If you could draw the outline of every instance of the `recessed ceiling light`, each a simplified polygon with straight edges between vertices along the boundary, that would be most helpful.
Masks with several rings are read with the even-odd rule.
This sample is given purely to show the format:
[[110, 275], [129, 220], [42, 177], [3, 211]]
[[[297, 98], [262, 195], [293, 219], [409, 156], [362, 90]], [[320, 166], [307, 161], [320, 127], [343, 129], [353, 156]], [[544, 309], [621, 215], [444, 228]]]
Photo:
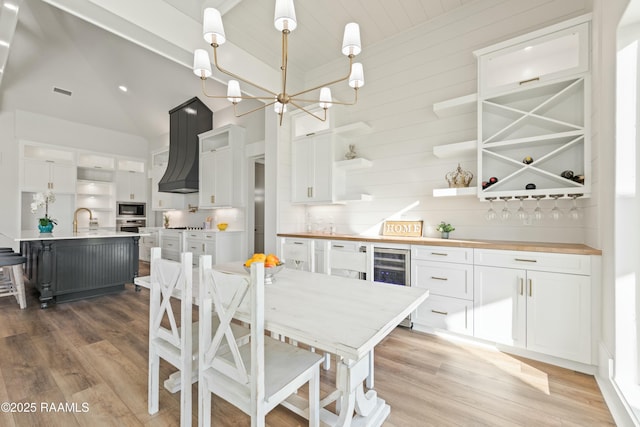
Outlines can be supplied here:
[[0, 46], [7, 47], [11, 46], [10, 45], [9, 42], [2, 40], [0, 40]]
[[123, 92], [127, 92], [128, 90], [128, 88], [126, 86], [122, 85], [121, 85], [117, 88]]
[[12, 11], [18, 12], [18, 6], [12, 3], [5, 2], [4, 5], [4, 7]]

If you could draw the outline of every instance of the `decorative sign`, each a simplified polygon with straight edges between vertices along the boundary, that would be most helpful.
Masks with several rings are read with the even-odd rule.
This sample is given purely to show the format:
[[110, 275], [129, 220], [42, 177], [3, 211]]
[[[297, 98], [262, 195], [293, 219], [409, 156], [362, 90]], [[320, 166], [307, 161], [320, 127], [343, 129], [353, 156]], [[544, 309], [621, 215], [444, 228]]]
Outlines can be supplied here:
[[417, 237], [421, 237], [422, 233], [423, 221], [384, 221], [382, 236], [394, 236]]

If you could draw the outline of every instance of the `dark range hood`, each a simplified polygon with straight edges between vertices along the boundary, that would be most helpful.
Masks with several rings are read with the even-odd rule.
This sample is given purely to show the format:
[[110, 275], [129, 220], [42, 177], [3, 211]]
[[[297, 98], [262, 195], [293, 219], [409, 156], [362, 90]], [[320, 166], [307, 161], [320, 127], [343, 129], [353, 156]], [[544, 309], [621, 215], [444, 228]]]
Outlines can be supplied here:
[[167, 169], [158, 184], [158, 192], [181, 193], [193, 193], [199, 191], [199, 145], [198, 134], [212, 129], [212, 122], [213, 114], [209, 108], [196, 97], [169, 111], [170, 117], [170, 143]]

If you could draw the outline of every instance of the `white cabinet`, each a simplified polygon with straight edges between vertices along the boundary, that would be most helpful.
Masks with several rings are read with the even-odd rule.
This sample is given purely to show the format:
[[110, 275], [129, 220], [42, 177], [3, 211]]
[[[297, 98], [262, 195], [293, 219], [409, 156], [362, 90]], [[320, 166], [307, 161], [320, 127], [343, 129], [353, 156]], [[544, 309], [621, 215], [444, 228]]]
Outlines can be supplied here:
[[140, 231], [142, 233], [149, 233], [149, 236], [144, 236], [140, 237], [139, 244], [139, 260], [149, 262], [150, 260], [150, 252], [151, 248], [159, 246], [159, 230], [152, 228], [141, 228]]
[[161, 248], [161, 254], [162, 258], [176, 261], [180, 261], [180, 254], [183, 250], [183, 233], [179, 231], [173, 230], [160, 230], [159, 235], [160, 240], [159, 244]]
[[158, 192], [158, 184], [166, 170], [168, 162], [168, 149], [152, 152], [151, 186], [152, 184], [151, 195], [151, 205], [153, 211], [177, 210], [186, 209], [188, 205], [187, 197], [192, 196], [176, 193]]
[[184, 251], [192, 252], [193, 256], [193, 266], [199, 266], [199, 257], [202, 255], [212, 255], [212, 265], [220, 263], [230, 262], [243, 260], [246, 256], [241, 252], [241, 245], [242, 233], [238, 231], [210, 232], [199, 231], [185, 231], [184, 236], [185, 240]]
[[22, 185], [21, 186], [23, 191], [43, 192], [50, 189], [56, 193], [67, 193], [71, 194], [75, 193], [76, 179], [76, 154], [72, 151], [62, 150], [45, 146], [27, 144], [23, 146], [23, 153], [22, 157], [23, 163]]
[[[558, 197], [575, 195], [590, 196], [591, 165], [590, 140], [589, 25], [587, 18], [580, 18], [475, 52], [479, 60], [478, 192], [480, 199], [507, 197]], [[482, 182], [494, 182], [491, 186], [483, 188]]]
[[479, 92], [485, 96], [507, 92], [527, 85], [531, 86], [587, 72], [589, 68], [589, 23], [586, 17], [582, 17], [531, 33], [525, 36], [482, 49], [475, 52], [479, 59]]
[[203, 208], [217, 208], [240, 207], [244, 205], [245, 186], [243, 185], [244, 179], [244, 159], [243, 154], [245, 129], [235, 125], [228, 125], [223, 127], [199, 134], [200, 148], [199, 181], [199, 194], [198, 207]]
[[583, 255], [577, 255], [481, 250], [476, 250], [474, 277], [474, 319], [475, 337], [499, 343], [523, 348], [545, 354], [584, 363], [591, 364], [591, 294], [590, 257]]
[[333, 176], [334, 152], [334, 136], [329, 133], [296, 138], [293, 142], [292, 152], [293, 156], [292, 163], [292, 203], [332, 203], [334, 199]]
[[412, 246], [411, 273], [412, 286], [429, 289], [430, 295], [428, 299], [418, 307], [412, 319], [415, 330], [431, 331], [439, 329], [466, 335], [473, 335], [474, 318], [473, 313], [473, 250], [465, 248], [455, 248], [431, 246]]
[[117, 200], [126, 202], [128, 201], [147, 202], [147, 177], [145, 171], [146, 170], [144, 161], [125, 159], [118, 159], [118, 168], [116, 174]]

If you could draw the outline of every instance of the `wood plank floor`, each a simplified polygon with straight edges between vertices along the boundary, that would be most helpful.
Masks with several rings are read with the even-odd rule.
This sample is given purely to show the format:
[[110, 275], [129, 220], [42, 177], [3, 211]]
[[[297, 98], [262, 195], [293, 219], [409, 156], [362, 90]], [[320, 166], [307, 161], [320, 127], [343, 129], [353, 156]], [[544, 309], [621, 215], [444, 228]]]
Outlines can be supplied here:
[[[160, 390], [160, 411], [152, 417], [147, 411], [147, 357], [148, 289], [135, 293], [131, 284], [127, 289], [116, 295], [57, 305], [41, 310], [32, 289], [28, 289], [28, 308], [21, 311], [13, 297], [0, 299], [0, 402], [14, 402], [13, 409], [21, 412], [0, 412], [0, 426], [179, 426], [179, 393], [171, 394], [164, 389]], [[549, 365], [470, 345], [450, 342], [438, 337], [398, 328], [376, 349], [376, 391], [392, 406], [385, 427], [439, 426], [610, 426], [614, 423], [593, 377]], [[248, 417], [224, 401], [213, 398], [213, 426], [249, 426]], [[306, 421], [282, 408], [276, 408], [267, 418], [268, 426], [279, 427], [306, 425]], [[322, 396], [330, 391], [335, 372], [323, 372]], [[194, 385], [193, 425], [197, 425], [197, 389]], [[174, 369], [163, 361], [161, 368], [161, 378], [168, 376]]]

